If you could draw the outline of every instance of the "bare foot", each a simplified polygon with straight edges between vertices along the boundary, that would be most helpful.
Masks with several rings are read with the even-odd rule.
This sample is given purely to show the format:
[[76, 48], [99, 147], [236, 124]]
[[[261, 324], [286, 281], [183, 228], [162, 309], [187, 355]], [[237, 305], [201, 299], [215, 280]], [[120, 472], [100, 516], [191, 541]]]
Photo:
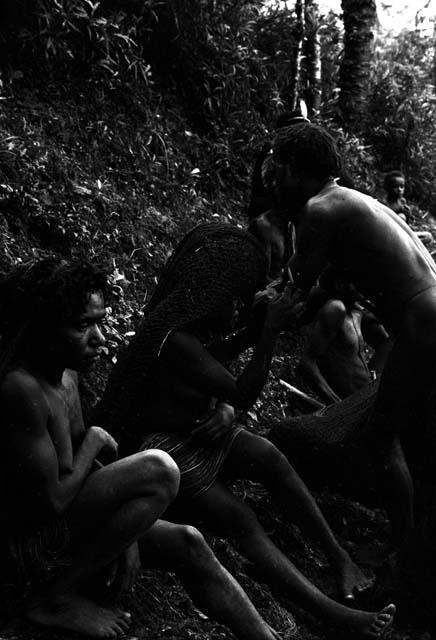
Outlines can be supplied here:
[[350, 612], [347, 616], [348, 620], [345, 620], [345, 627], [359, 638], [363, 640], [380, 640], [388, 628], [392, 623], [396, 609], [395, 605], [391, 604], [376, 613], [371, 613], [360, 611], [355, 611], [349, 610]]
[[56, 602], [44, 603], [36, 601], [29, 606], [26, 612], [28, 619], [41, 625], [52, 627], [58, 627], [96, 638], [114, 638], [125, 632], [130, 622], [130, 614], [122, 611], [109, 609], [101, 607], [89, 600], [77, 595], [71, 595]]
[[355, 599], [355, 595], [363, 592], [374, 585], [374, 580], [366, 577], [358, 566], [353, 561], [348, 554], [345, 553], [340, 563], [338, 563], [339, 581], [339, 585], [341, 596], [345, 602], [349, 602]]

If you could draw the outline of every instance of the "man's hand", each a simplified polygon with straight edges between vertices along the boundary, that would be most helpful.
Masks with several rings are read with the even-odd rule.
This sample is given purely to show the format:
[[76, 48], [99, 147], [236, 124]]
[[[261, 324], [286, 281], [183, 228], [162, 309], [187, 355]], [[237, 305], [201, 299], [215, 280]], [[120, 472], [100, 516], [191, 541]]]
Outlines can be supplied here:
[[275, 333], [279, 333], [284, 330], [290, 330], [296, 327], [304, 313], [306, 293], [293, 285], [288, 284], [281, 295], [274, 300], [270, 302], [266, 321], [267, 327]]
[[192, 430], [192, 438], [202, 440], [205, 442], [215, 442], [225, 434], [231, 430], [235, 417], [234, 409], [231, 405], [224, 403], [218, 403], [215, 408], [210, 411], [204, 418], [201, 418], [196, 421], [197, 426]]
[[86, 433], [86, 437], [90, 439], [97, 451], [97, 455], [100, 461], [104, 464], [108, 464], [116, 460], [118, 456], [118, 445], [114, 438], [106, 431], [100, 427], [96, 426], [91, 426]]
[[116, 593], [124, 593], [130, 591], [133, 587], [137, 579], [141, 566], [140, 555], [137, 541], [126, 549], [123, 554], [113, 561], [109, 568], [109, 574], [105, 584], [109, 588], [113, 587]]

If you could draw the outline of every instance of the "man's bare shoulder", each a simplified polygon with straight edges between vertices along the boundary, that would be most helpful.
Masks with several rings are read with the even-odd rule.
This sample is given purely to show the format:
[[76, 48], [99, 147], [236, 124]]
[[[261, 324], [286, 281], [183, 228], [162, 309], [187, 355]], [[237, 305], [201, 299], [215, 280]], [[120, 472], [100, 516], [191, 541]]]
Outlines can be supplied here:
[[338, 186], [328, 189], [325, 193], [321, 192], [308, 201], [306, 206], [309, 207], [308, 217], [313, 221], [324, 219], [328, 221], [335, 220], [344, 223], [352, 221], [354, 225], [359, 220], [363, 223], [378, 224], [386, 224], [390, 226], [393, 220], [397, 225], [397, 220], [398, 216], [392, 212], [389, 208], [371, 196], [345, 187]]
[[22, 368], [18, 368], [7, 373], [0, 384], [0, 403], [8, 415], [12, 410], [14, 414], [23, 414], [29, 411], [41, 415], [48, 415], [48, 405], [45, 393], [38, 379], [28, 371]]
[[327, 191], [322, 190], [308, 200], [303, 210], [306, 219], [317, 220], [321, 221], [327, 218], [331, 218], [335, 216], [338, 210], [338, 206], [344, 204], [344, 199], [348, 199], [348, 194], [340, 194], [336, 192], [336, 189]]
[[41, 385], [35, 376], [27, 370], [23, 368], [18, 368], [10, 371], [5, 375], [0, 385], [0, 389], [1, 393], [24, 393], [28, 392], [37, 394], [38, 392], [43, 393]]
[[309, 200], [306, 206], [315, 214], [320, 214], [331, 213], [335, 211], [340, 207], [363, 207], [368, 206], [369, 202], [374, 200], [372, 198], [352, 189], [337, 185], [333, 185], [323, 189]]
[[270, 219], [268, 215], [271, 212], [268, 210], [255, 218], [251, 221], [249, 227], [249, 231], [257, 237], [261, 236], [262, 237], [269, 236], [271, 233], [271, 229], [272, 225]]
[[345, 305], [342, 300], [331, 298], [333, 299], [328, 300], [319, 311], [318, 318], [321, 323], [329, 328], [338, 328], [343, 322], [347, 314], [347, 311]]

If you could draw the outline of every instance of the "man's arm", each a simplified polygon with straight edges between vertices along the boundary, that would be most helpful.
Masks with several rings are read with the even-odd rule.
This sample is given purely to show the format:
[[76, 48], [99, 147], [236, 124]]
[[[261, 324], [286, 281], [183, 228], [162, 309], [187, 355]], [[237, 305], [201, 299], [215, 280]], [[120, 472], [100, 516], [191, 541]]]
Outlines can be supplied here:
[[367, 311], [362, 315], [361, 327], [361, 331], [363, 339], [370, 347], [374, 349], [374, 353], [371, 358], [368, 364], [369, 368], [380, 375], [384, 367], [385, 363], [393, 345], [393, 340], [380, 322], [373, 313]]
[[267, 272], [269, 275], [271, 268], [271, 249], [272, 239], [271, 224], [265, 218], [264, 211], [261, 215], [251, 220], [247, 230], [257, 238], [262, 245], [265, 251], [267, 258]]
[[249, 316], [246, 320], [246, 325], [227, 337], [218, 340], [208, 345], [208, 349], [211, 354], [222, 363], [226, 364], [232, 361], [249, 348], [256, 344], [262, 331], [268, 308], [268, 302], [260, 302], [253, 305], [248, 312]]
[[296, 252], [289, 262], [288, 267], [292, 275], [293, 280], [296, 285], [306, 291], [312, 287], [323, 270], [328, 266], [331, 252], [331, 238], [332, 212], [324, 206], [319, 204], [313, 204], [309, 202], [301, 213], [301, 219], [297, 228], [297, 241]]
[[266, 381], [277, 336], [269, 332], [263, 332], [260, 340], [254, 349], [253, 356], [240, 376], [236, 378], [216, 359], [209, 352], [193, 334], [182, 331], [177, 331], [168, 338], [160, 356], [161, 360], [188, 384], [206, 396], [212, 396], [233, 406], [243, 409], [249, 408], [257, 398]]
[[339, 402], [340, 398], [331, 387], [320, 370], [318, 360], [325, 355], [331, 343], [336, 339], [338, 332], [344, 321], [346, 313], [345, 307], [341, 301], [337, 300], [331, 300], [324, 305], [320, 311], [316, 320], [311, 327], [305, 345], [299, 368], [305, 380], [311, 387], [321, 398], [329, 403]]
[[295, 302], [290, 291], [285, 291], [277, 301], [270, 303], [262, 331], [257, 343], [254, 348], [252, 357], [239, 377], [235, 378], [200, 342], [193, 334], [185, 331], [178, 331], [171, 334], [165, 343], [160, 356], [162, 362], [188, 384], [206, 396], [215, 397], [220, 401], [242, 409], [247, 409], [255, 402], [265, 383], [268, 375], [277, 337], [282, 330], [292, 323]]
[[5, 379], [0, 390], [0, 401], [4, 418], [5, 435], [11, 458], [14, 462], [14, 467], [47, 509], [56, 514], [64, 513], [77, 495], [90, 471], [96, 457], [104, 446], [117, 447], [109, 434], [98, 427], [92, 427], [87, 430], [81, 443], [72, 457], [71, 467], [66, 471], [61, 471], [55, 446], [48, 430], [49, 410], [46, 398], [38, 383], [32, 376], [19, 372], [12, 372]]

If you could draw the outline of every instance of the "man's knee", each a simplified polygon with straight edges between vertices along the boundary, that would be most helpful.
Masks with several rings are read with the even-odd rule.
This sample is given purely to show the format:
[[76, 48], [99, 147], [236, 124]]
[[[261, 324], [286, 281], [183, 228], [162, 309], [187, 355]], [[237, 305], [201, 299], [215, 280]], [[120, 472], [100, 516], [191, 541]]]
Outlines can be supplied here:
[[141, 452], [140, 457], [143, 469], [145, 473], [145, 480], [149, 487], [154, 489], [162, 498], [164, 501], [169, 502], [173, 501], [177, 495], [180, 482], [180, 472], [178, 466], [170, 455], [163, 451], [158, 449], [152, 449]]
[[211, 557], [213, 553], [207, 544], [203, 536], [198, 529], [189, 525], [178, 525], [174, 533], [173, 548], [178, 558], [178, 561], [187, 567], [195, 565], [202, 564]]

